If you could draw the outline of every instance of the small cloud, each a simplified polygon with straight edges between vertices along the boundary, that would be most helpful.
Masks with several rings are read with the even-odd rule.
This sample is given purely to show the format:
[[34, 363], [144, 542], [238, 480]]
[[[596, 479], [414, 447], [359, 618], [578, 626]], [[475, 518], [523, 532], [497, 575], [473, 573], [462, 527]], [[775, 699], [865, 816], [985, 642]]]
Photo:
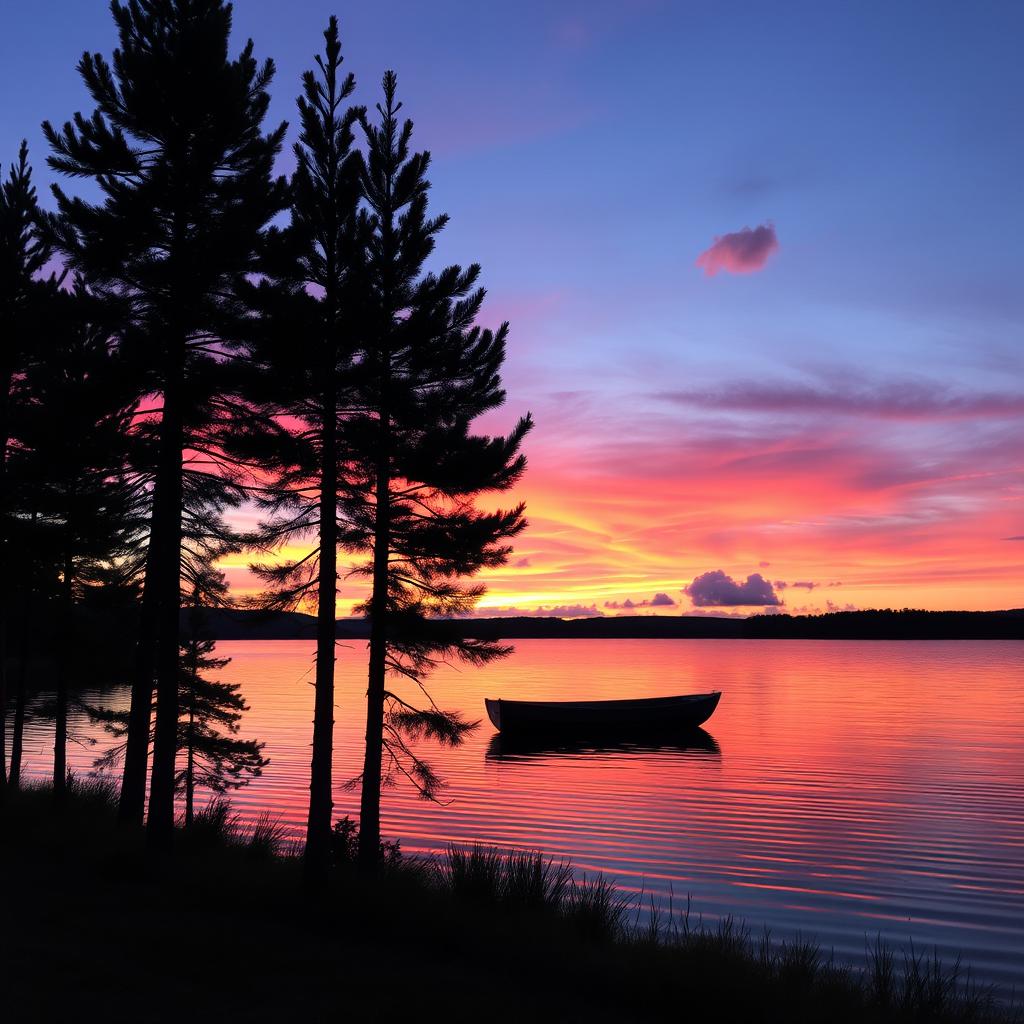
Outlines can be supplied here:
[[782, 604], [770, 582], [757, 573], [749, 575], [744, 583], [740, 583], [728, 576], [721, 570], [714, 570], [696, 577], [684, 591], [691, 599], [696, 607], [774, 606]]
[[514, 562], [512, 566], [514, 568], [527, 568], [531, 565], [530, 561], [528, 557], [523, 557]]
[[770, 567], [770, 562], [766, 561], [762, 561], [758, 564], [760, 568], [765, 568]]
[[673, 607], [677, 603], [668, 593], [658, 592], [650, 600], [634, 601], [628, 598], [621, 602], [615, 601], [604, 601], [604, 607], [615, 610], [631, 610], [650, 607]]
[[779, 246], [774, 226], [769, 223], [753, 228], [745, 227], [741, 230], [716, 237], [714, 243], [697, 258], [696, 265], [702, 268], [707, 276], [713, 276], [722, 271], [737, 274], [753, 273], [762, 269], [771, 255]]
[[604, 613], [594, 604], [588, 606], [580, 604], [570, 605], [542, 606], [532, 609], [526, 609], [513, 606], [505, 607], [490, 607], [475, 609], [474, 616], [480, 618], [546, 617], [570, 618], [603, 617]]
[[546, 609], [542, 607], [537, 609], [535, 614], [566, 618], [588, 617], [601, 616], [602, 614], [597, 608], [595, 604], [588, 606], [577, 604], [572, 605], [561, 605]]
[[786, 590], [788, 588], [796, 588], [811, 591], [821, 586], [826, 585], [830, 587], [842, 585], [837, 582], [832, 582], [827, 584], [823, 584], [815, 581], [795, 581], [791, 583], [781, 580], [775, 580], [772, 585], [776, 591]]
[[1024, 535], [1015, 535], [1003, 539], [1007, 541], [1024, 541]]

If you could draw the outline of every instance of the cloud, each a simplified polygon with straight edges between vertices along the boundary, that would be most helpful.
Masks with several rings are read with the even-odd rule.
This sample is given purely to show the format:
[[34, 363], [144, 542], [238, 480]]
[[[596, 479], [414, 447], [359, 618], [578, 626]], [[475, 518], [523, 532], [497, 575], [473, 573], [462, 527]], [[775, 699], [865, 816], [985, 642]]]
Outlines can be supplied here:
[[720, 570], [714, 570], [696, 577], [684, 591], [696, 607], [773, 606], [782, 604], [770, 582], [757, 573], [749, 575], [744, 583], [740, 584]]
[[676, 605], [676, 601], [666, 593], [658, 592], [651, 599], [634, 602], [632, 599], [627, 599], [622, 602], [614, 601], [604, 601], [604, 607], [611, 609], [631, 610], [639, 608], [654, 607], [670, 607]]
[[1024, 541], [1024, 535], [1016, 535], [1014, 536], [1006, 537], [1005, 540], [1010, 541]]
[[768, 223], [753, 229], [746, 227], [739, 231], [716, 237], [713, 245], [698, 256], [695, 264], [702, 268], [707, 276], [713, 276], [721, 271], [737, 274], [751, 273], [762, 269], [770, 256], [779, 246], [774, 226]]
[[573, 604], [569, 605], [541, 606], [534, 609], [528, 609], [511, 606], [507, 607], [488, 607], [476, 609], [474, 616], [480, 618], [542, 617], [574, 618], [593, 617], [603, 617], [604, 613], [597, 608], [596, 604], [588, 605]]
[[817, 385], [789, 382], [739, 382], [719, 391], [668, 391], [655, 393], [655, 397], [680, 405], [720, 411], [801, 416], [818, 413], [822, 414], [913, 421], [942, 421], [999, 417], [1016, 418], [1024, 416], [1024, 395], [1010, 391], [962, 391], [933, 381], [912, 379], [893, 383], [853, 379], [848, 371], [836, 370], [824, 381]]
[[512, 563], [512, 568], [525, 568], [530, 567], [531, 563], [529, 557], [523, 557]]

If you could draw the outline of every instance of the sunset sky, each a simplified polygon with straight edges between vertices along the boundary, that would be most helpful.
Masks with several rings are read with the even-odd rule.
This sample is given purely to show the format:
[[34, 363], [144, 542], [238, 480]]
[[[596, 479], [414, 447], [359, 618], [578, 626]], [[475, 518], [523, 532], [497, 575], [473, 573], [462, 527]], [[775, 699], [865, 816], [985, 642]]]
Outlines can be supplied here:
[[[506, 408], [487, 425], [504, 430], [528, 408], [538, 421], [527, 448], [531, 468], [515, 495], [527, 501], [530, 523], [508, 568], [491, 574], [482, 614], [750, 613], [766, 606], [793, 611], [848, 607], [1002, 608], [1024, 606], [1024, 137], [1022, 133], [1024, 5], [1016, 3], [691, 3], [650, 0], [490, 3], [400, 1], [388, 5], [302, 0], [241, 0], [236, 5], [236, 46], [252, 35], [258, 54], [278, 61], [271, 118], [294, 120], [294, 97], [330, 12], [339, 14], [348, 65], [358, 76], [357, 101], [373, 105], [383, 69], [394, 66], [418, 146], [433, 151], [433, 207], [453, 217], [439, 244], [438, 262], [481, 262], [488, 291], [485, 322], [511, 321]], [[40, 185], [51, 182], [39, 122], [93, 109], [73, 68], [83, 48], [110, 53], [116, 38], [105, 0], [4, 4], [0, 54], [0, 151], [6, 168], [27, 136]], [[237, 589], [252, 586], [241, 558], [227, 567]], [[345, 584], [338, 612], [347, 614], [360, 589]]]

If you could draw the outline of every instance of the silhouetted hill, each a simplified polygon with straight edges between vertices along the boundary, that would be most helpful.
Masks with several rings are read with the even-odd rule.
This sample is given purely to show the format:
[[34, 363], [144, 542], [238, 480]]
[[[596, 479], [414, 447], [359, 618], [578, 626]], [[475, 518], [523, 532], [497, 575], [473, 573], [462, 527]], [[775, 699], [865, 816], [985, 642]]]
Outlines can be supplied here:
[[[204, 609], [203, 631], [219, 640], [243, 640], [247, 639], [276, 640], [316, 639], [316, 620], [314, 616], [296, 612], [270, 612], [230, 609]], [[337, 621], [336, 635], [340, 638], [365, 639], [370, 635], [367, 621], [360, 619], [342, 619]], [[187, 628], [187, 611], [183, 610], [182, 615], [183, 628]]]
[[[719, 618], [704, 616], [643, 616], [601, 617], [567, 620], [549, 617], [477, 618], [437, 623], [438, 629], [453, 630], [463, 636], [490, 639], [873, 639], [902, 640], [925, 639], [1024, 639], [1024, 608], [992, 612], [939, 612], [918, 610], [837, 612], [814, 616], [758, 615], [747, 618]], [[299, 613], [271, 613], [219, 609], [206, 611], [207, 630], [220, 640], [260, 639], [311, 639], [315, 637], [315, 617]], [[368, 623], [360, 619], [340, 619], [337, 623], [338, 638], [367, 639]]]

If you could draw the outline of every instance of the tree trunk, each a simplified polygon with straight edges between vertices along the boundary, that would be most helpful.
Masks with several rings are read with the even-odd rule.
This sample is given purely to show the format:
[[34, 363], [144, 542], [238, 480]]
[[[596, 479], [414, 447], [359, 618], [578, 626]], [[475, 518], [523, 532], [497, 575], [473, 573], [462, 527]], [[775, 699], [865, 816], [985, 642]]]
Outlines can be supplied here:
[[195, 740], [194, 730], [195, 712], [195, 674], [197, 670], [197, 658], [194, 654], [192, 661], [192, 677], [190, 681], [189, 696], [190, 700], [187, 736], [187, 757], [185, 781], [185, 827], [189, 828], [193, 824], [194, 816], [194, 791], [195, 785], [194, 762]]
[[374, 549], [373, 554], [373, 586], [371, 600], [371, 628], [368, 677], [366, 742], [362, 783], [358, 858], [360, 870], [368, 874], [375, 873], [378, 865], [380, 842], [380, 806], [383, 742], [383, 720], [386, 678], [388, 579], [390, 543], [390, 420], [386, 410], [381, 417], [381, 433], [377, 469]]
[[56, 719], [55, 723], [53, 783], [55, 800], [58, 804], [65, 801], [67, 793], [67, 766], [66, 759], [68, 724], [68, 690], [71, 648], [73, 641], [73, 562], [70, 550], [71, 543], [69, 536], [65, 552], [61, 593], [60, 638], [58, 642], [58, 655], [56, 689]]
[[[0, 440], [3, 446], [0, 456], [0, 529], [4, 530], [0, 538], [0, 550], [5, 558], [10, 541], [6, 534], [8, 511], [6, 462], [9, 439], [8, 416], [8, 406], [13, 374], [5, 359], [3, 370], [3, 388], [0, 394]], [[8, 783], [6, 763], [7, 672], [8, 608], [8, 597], [6, 593], [0, 597], [0, 803], [5, 796]], [[5, 329], [14, 326], [9, 322], [5, 322]]]
[[8, 786], [8, 780], [6, 762], [7, 672], [7, 625], [6, 596], [1, 596], [0, 603], [3, 607], [0, 611], [0, 804], [4, 799]]
[[[319, 569], [317, 599], [317, 645], [310, 792], [303, 870], [303, 880], [308, 891], [321, 894], [327, 885], [330, 859], [333, 806], [333, 749], [338, 538], [337, 515], [338, 468], [337, 375], [336, 333], [337, 329], [336, 252], [337, 225], [333, 206], [328, 205], [328, 228], [324, 252], [326, 272], [324, 282], [321, 414], [322, 448], [320, 459], [319, 532]], [[332, 140], [329, 158], [329, 181], [333, 187], [337, 176], [334, 124], [325, 125]], [[336, 83], [332, 75], [328, 83], [327, 109], [332, 119], [336, 104]]]
[[155, 655], [156, 599], [158, 588], [154, 570], [154, 549], [159, 543], [160, 526], [157, 511], [157, 495], [155, 491], [141, 603], [132, 680], [128, 730], [118, 810], [118, 821], [123, 824], [141, 825], [144, 820], [147, 772], [151, 726]]
[[166, 851], [173, 845], [174, 825], [175, 774], [178, 720], [178, 665], [183, 486], [182, 476], [184, 344], [182, 339], [167, 377], [160, 431], [159, 478], [160, 509], [153, 512], [160, 518], [160, 533], [152, 552], [158, 589], [156, 596], [156, 682], [157, 704], [154, 734], [150, 799], [147, 823], [147, 843], [151, 849]]
[[4, 607], [0, 612], [0, 803], [4, 799], [8, 786], [8, 780], [6, 762], [7, 672], [7, 627], [6, 596], [1, 596], [0, 603]]
[[328, 342], [329, 364], [322, 401], [323, 425], [323, 449], [321, 459], [319, 526], [319, 563], [316, 673], [309, 807], [304, 862], [304, 882], [310, 889], [322, 890], [326, 884], [330, 858], [331, 827], [333, 808], [333, 774], [334, 681], [336, 632], [337, 555], [337, 432], [333, 345]]
[[383, 745], [383, 722], [387, 665], [389, 560], [391, 539], [390, 518], [391, 446], [390, 392], [392, 369], [390, 352], [392, 268], [396, 253], [394, 228], [393, 175], [388, 174], [385, 204], [388, 211], [381, 224], [383, 277], [381, 290], [384, 319], [381, 324], [379, 427], [376, 470], [372, 593], [371, 598], [371, 629], [368, 674], [366, 742], [361, 792], [358, 862], [360, 871], [368, 875], [376, 874], [380, 850], [380, 809]]
[[33, 603], [33, 593], [29, 591], [24, 612], [22, 639], [21, 637], [19, 669], [15, 693], [15, 708], [12, 737], [9, 784], [12, 789], [18, 789], [20, 785], [20, 775], [23, 752], [23, 743], [27, 696], [27, 683], [29, 660], [31, 656], [31, 635], [33, 623], [32, 609]]

